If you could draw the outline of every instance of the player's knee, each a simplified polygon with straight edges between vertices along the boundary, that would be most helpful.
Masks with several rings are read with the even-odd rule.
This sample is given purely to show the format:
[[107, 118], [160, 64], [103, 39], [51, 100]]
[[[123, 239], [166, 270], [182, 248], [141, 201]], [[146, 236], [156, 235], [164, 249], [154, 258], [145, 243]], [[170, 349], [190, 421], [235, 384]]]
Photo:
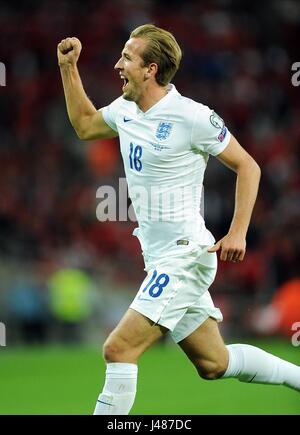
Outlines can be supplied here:
[[114, 362], [129, 362], [127, 363], [133, 362], [134, 364], [136, 357], [134, 350], [129, 347], [128, 344], [118, 337], [114, 336], [109, 336], [105, 342], [103, 346], [103, 355], [104, 359], [107, 363]]
[[207, 361], [199, 361], [196, 366], [198, 373], [201, 377], [202, 378], [206, 380], [215, 380], [223, 376], [227, 368], [227, 364], [226, 362], [221, 360], [219, 361], [209, 361], [205, 360]]
[[121, 359], [124, 352], [122, 347], [118, 341], [119, 340], [113, 340], [109, 338], [105, 341], [105, 342], [103, 346], [103, 356], [105, 361], [108, 362], [117, 362]]

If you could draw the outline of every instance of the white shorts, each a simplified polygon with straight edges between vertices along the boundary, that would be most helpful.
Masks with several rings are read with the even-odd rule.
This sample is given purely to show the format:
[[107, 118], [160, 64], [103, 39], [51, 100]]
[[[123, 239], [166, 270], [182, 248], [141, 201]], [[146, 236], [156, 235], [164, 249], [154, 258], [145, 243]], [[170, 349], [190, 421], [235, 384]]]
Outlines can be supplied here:
[[187, 337], [209, 317], [213, 317], [219, 322], [223, 320], [222, 312], [214, 305], [208, 289], [214, 280], [217, 269], [217, 253], [207, 253], [209, 246], [197, 246], [197, 248], [184, 254], [150, 260], [145, 257], [145, 269], [148, 273], [130, 307], [150, 319], [155, 323], [168, 328], [173, 339], [176, 343]]

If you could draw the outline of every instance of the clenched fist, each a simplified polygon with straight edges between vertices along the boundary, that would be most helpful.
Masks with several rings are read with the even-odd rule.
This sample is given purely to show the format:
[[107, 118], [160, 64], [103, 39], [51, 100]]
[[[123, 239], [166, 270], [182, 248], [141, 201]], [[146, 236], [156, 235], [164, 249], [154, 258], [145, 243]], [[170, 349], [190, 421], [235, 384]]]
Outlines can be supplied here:
[[58, 62], [60, 66], [70, 64], [70, 65], [74, 65], [77, 63], [82, 47], [81, 43], [79, 39], [75, 37], [69, 37], [65, 39], [64, 39], [58, 44], [57, 49]]

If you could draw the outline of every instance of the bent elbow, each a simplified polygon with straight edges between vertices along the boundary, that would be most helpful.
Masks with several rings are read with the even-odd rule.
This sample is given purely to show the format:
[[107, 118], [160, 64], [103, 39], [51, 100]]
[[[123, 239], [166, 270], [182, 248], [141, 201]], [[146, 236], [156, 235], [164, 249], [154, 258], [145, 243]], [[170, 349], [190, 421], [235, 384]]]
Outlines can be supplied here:
[[248, 157], [241, 166], [242, 167], [249, 172], [256, 174], [260, 179], [261, 173], [261, 169], [257, 162], [256, 162], [252, 156], [248, 156]]
[[88, 140], [88, 138], [86, 134], [84, 134], [86, 133], [81, 131], [75, 130], [77, 135], [80, 140]]
[[243, 164], [238, 167], [236, 172], [239, 173], [244, 173], [246, 177], [247, 176], [255, 177], [259, 183], [261, 176], [261, 169], [257, 162], [251, 157], [249, 156], [247, 160], [243, 162]]
[[254, 159], [251, 166], [251, 173], [253, 178], [257, 184], [258, 188], [260, 183], [261, 177], [261, 169], [257, 162]]
[[77, 135], [80, 140], [89, 140], [89, 137], [86, 130], [73, 125], [73, 127]]

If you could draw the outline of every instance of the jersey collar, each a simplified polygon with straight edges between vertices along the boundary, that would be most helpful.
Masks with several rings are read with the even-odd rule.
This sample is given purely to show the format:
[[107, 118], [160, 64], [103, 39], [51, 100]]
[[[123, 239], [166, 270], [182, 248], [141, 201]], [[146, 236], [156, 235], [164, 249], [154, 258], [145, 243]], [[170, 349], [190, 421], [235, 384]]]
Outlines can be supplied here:
[[152, 106], [145, 112], [143, 112], [136, 104], [137, 112], [137, 113], [144, 116], [149, 114], [152, 113], [158, 109], [160, 109], [175, 95], [180, 95], [175, 86], [176, 85], [174, 85], [170, 83], [167, 88], [167, 94], [156, 103]]

